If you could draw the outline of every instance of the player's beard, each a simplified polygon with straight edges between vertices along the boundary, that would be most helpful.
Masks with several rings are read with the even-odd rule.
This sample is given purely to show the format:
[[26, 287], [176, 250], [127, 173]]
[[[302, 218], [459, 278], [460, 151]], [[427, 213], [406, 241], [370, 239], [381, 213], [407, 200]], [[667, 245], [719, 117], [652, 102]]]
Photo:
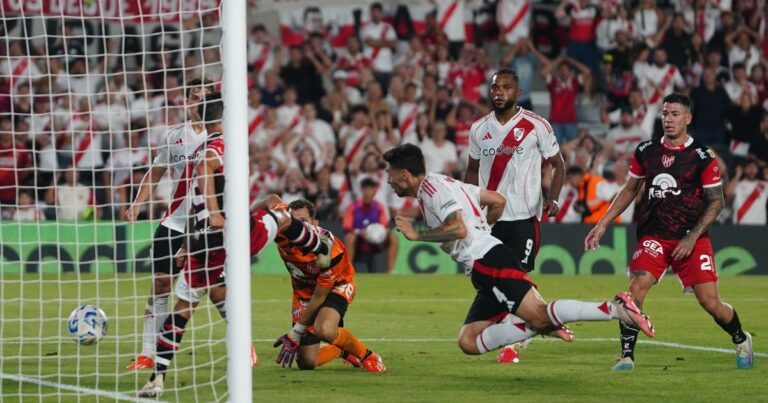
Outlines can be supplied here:
[[515, 101], [513, 100], [508, 100], [500, 107], [496, 106], [496, 105], [495, 101], [493, 104], [494, 112], [497, 114], [502, 114], [508, 112], [515, 105]]

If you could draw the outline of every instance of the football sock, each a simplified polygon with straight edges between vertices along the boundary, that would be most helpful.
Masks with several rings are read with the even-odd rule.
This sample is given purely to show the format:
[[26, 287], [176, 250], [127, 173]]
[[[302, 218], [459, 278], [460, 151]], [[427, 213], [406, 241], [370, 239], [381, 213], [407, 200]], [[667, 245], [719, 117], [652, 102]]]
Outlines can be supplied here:
[[726, 324], [717, 322], [723, 330], [731, 336], [734, 344], [740, 344], [746, 340], [746, 334], [743, 332], [740, 321], [735, 309], [733, 309], [733, 317], [730, 322]]
[[[157, 355], [155, 360], [156, 364], [155, 374], [164, 374], [173, 358], [175, 351], [179, 348], [186, 324], [188, 320], [178, 314], [174, 314], [168, 317], [163, 325], [163, 330], [157, 338]], [[150, 380], [154, 380], [154, 376]]]
[[310, 225], [300, 220], [292, 220], [289, 226], [283, 232], [290, 243], [299, 247], [304, 251], [321, 254], [326, 254], [329, 252], [326, 244], [320, 241], [320, 238]]
[[367, 347], [354, 336], [351, 332], [344, 328], [338, 328], [338, 336], [330, 343], [350, 353], [363, 360], [367, 350]]
[[162, 297], [154, 297], [154, 304], [147, 303], [145, 310], [143, 333], [143, 342], [141, 355], [149, 356], [150, 357], [154, 356], [156, 349], [156, 340], [164, 322], [168, 315], [168, 296]]
[[220, 303], [215, 304], [215, 306], [224, 321], [227, 322], [227, 314], [226, 305], [225, 301], [221, 301]]
[[621, 348], [621, 358], [629, 358], [634, 360], [634, 352], [635, 346], [639, 332], [639, 330], [630, 326], [622, 321], [619, 321], [620, 332], [621, 334], [620, 338]]
[[477, 350], [482, 354], [499, 348], [511, 344], [521, 341], [534, 336], [538, 333], [530, 328], [524, 323], [513, 323], [510, 321], [505, 321], [485, 328], [476, 339]]
[[317, 362], [317, 366], [321, 366], [337, 358], [342, 357], [344, 352], [338, 347], [334, 345], [328, 345], [322, 346], [319, 350]]
[[608, 301], [600, 302], [585, 302], [573, 300], [557, 300], [547, 304], [547, 313], [552, 323], [556, 326], [561, 326], [566, 323], [578, 321], [606, 321], [616, 318], [615, 310], [612, 304]]

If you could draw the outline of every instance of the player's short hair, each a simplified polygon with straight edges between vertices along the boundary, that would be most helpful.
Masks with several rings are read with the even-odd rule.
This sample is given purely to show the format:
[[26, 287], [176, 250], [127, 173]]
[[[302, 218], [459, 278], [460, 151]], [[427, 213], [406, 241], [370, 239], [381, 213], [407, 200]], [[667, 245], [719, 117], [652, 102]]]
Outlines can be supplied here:
[[406, 170], [415, 176], [425, 175], [426, 171], [423, 155], [419, 147], [409, 143], [407, 143], [391, 149], [384, 153], [383, 158], [393, 168]]
[[186, 97], [189, 98], [192, 90], [198, 87], [205, 87], [209, 93], [213, 93], [215, 90], [213, 82], [209, 79], [204, 77], [198, 77], [193, 79], [187, 83]]
[[497, 76], [504, 75], [512, 76], [516, 83], [519, 83], [519, 78], [517, 73], [513, 70], [505, 68], [504, 68], [495, 72], [493, 76]]
[[207, 124], [211, 124], [222, 120], [223, 116], [224, 104], [221, 98], [221, 93], [217, 92], [213, 92], [207, 96], [205, 100], [198, 105], [198, 111], [203, 120]]
[[584, 171], [581, 167], [575, 166], [570, 166], [566, 171], [566, 176], [577, 175], [581, 176], [584, 172]]
[[315, 220], [316, 216], [316, 209], [314, 203], [311, 202], [305, 199], [298, 199], [293, 201], [288, 205], [290, 210], [307, 209], [311, 220]]
[[377, 2], [370, 4], [370, 10], [377, 10], [382, 11], [383, 9], [383, 7], [381, 3]]
[[663, 102], [666, 103], [675, 103], [680, 104], [684, 106], [688, 109], [690, 109], [691, 103], [690, 99], [686, 95], [679, 93], [673, 93], [664, 97]]

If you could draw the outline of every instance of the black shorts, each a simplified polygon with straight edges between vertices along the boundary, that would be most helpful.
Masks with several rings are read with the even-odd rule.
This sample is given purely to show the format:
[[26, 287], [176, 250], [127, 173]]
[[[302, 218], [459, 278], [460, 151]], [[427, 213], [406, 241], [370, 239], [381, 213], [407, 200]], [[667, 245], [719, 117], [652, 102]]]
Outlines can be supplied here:
[[[344, 327], [344, 316], [348, 308], [348, 303], [346, 299], [339, 295], [331, 292], [326, 298], [320, 308], [328, 307], [337, 311], [340, 316], [338, 327]], [[307, 332], [300, 341], [300, 346], [306, 346], [318, 344], [322, 341], [318, 337], [311, 332]]]
[[152, 263], [153, 273], [177, 274], [182, 269], [176, 266], [174, 258], [175, 254], [182, 245], [184, 237], [184, 233], [173, 230], [163, 225], [158, 225], [153, 237], [150, 252]]
[[483, 258], [474, 262], [473, 270], [471, 276], [472, 283], [476, 290], [476, 296], [467, 314], [464, 324], [480, 321], [492, 321], [497, 322], [504, 318], [507, 313], [515, 313], [521, 302], [530, 289], [534, 286], [525, 272], [517, 268], [510, 267], [509, 262], [515, 260], [512, 252], [506, 245], [496, 245]]
[[495, 224], [492, 229], [492, 235], [500, 240], [514, 252], [520, 262], [522, 269], [527, 272], [532, 271], [535, 267], [535, 259], [540, 247], [540, 226], [538, 217], [534, 216], [528, 219], [513, 221], [500, 221]]

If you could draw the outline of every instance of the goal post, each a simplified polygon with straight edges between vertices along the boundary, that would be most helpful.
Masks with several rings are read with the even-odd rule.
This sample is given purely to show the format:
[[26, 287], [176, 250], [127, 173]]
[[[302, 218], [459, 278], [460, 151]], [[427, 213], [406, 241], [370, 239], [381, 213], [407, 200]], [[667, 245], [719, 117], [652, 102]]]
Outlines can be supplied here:
[[[227, 282], [226, 321], [207, 297], [203, 297], [184, 333], [170, 365], [162, 399], [181, 401], [251, 401], [252, 387], [250, 357], [251, 340], [250, 273], [249, 238], [247, 137], [246, 106], [246, 0], [173, 0], [151, 1], [90, 0], [0, 0], [0, 302], [0, 401], [62, 401], [110, 399], [136, 401], [136, 393], [148, 380], [151, 370], [133, 371], [126, 368], [143, 350], [143, 333], [153, 276], [152, 241], [163, 215], [178, 199], [170, 166], [138, 211], [139, 220], [128, 221], [125, 214], [173, 128], [189, 119], [188, 85], [196, 77], [211, 79], [224, 98], [225, 175]], [[84, 304], [99, 306], [110, 320], [107, 335], [94, 345], [81, 345], [72, 340], [67, 321], [71, 311]], [[175, 283], [171, 286], [168, 312], [173, 313]], [[181, 156], [194, 155], [193, 147]]]

